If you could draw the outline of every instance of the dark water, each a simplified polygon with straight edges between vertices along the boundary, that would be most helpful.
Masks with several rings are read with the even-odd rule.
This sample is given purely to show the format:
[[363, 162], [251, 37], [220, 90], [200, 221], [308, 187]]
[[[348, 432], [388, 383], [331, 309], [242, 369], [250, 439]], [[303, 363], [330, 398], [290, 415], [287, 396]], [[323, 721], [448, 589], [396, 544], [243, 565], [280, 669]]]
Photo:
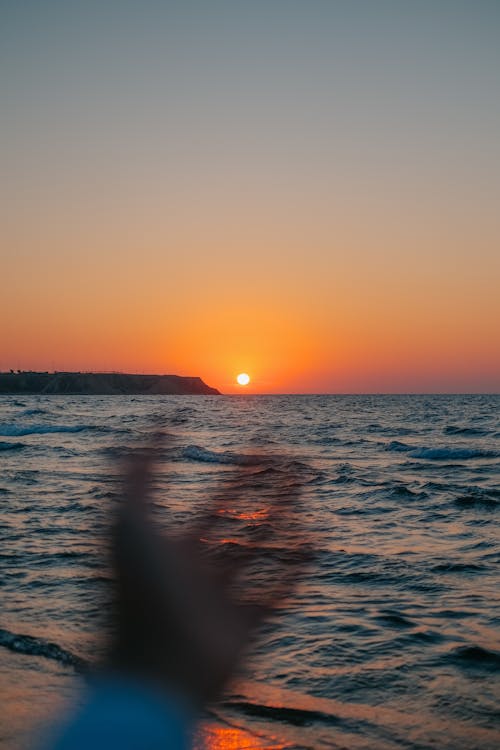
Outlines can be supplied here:
[[[3, 747], [32, 746], [35, 725], [64, 700], [78, 698], [81, 664], [95, 657], [101, 598], [107, 577], [102, 550], [103, 529], [116, 493], [117, 456], [154, 429], [163, 429], [175, 436], [156, 482], [167, 519], [181, 521], [201, 504], [219, 475], [262, 450], [287, 451], [304, 485], [302, 519], [314, 541], [317, 556], [280, 619], [265, 629], [246, 675], [213, 712], [229, 725], [260, 734], [262, 744], [308, 748], [494, 748], [500, 746], [499, 694], [500, 652], [500, 534], [500, 429], [499, 396], [90, 397], [0, 397], [0, 472], [2, 587], [0, 654], [3, 672]], [[220, 740], [213, 747], [240, 747]]]

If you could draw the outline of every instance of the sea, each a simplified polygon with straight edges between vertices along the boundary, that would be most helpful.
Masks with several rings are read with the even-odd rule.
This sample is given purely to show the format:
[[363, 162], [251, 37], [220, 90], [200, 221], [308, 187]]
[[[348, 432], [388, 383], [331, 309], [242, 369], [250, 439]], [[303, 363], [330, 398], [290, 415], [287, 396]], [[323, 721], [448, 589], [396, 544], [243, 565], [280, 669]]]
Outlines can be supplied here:
[[[36, 748], [46, 725], [72, 710], [85, 696], [85, 666], [97, 662], [105, 625], [102, 611], [111, 577], [105, 552], [106, 528], [119, 497], [122, 460], [160, 431], [168, 436], [157, 457], [154, 500], [165, 529], [175, 531], [209, 503], [214, 489], [243, 466], [260, 468], [263, 455], [267, 473], [287, 462], [302, 493], [293, 513], [311, 554], [298, 573], [295, 587], [264, 625], [242, 672], [202, 717], [195, 746], [219, 750], [234, 748], [269, 748], [406, 750], [500, 748], [500, 395], [89, 396], [0, 396], [1, 610], [0, 620], [1, 712], [1, 749]], [[242, 525], [233, 541], [260, 540]], [[256, 498], [247, 501], [251, 526]]]

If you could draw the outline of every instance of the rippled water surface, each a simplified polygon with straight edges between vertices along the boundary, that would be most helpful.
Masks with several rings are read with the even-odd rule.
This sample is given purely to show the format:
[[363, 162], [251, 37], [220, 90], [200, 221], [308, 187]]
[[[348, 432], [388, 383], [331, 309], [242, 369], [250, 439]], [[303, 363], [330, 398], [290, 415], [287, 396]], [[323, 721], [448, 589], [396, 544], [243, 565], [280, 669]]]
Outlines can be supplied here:
[[500, 746], [499, 700], [500, 644], [500, 551], [499, 528], [500, 425], [498, 396], [79, 397], [54, 396], [0, 397], [0, 473], [2, 585], [1, 650], [3, 719], [0, 737], [5, 748], [34, 746], [35, 726], [61, 703], [79, 697], [81, 664], [94, 658], [101, 613], [99, 603], [108, 576], [103, 557], [103, 531], [116, 494], [117, 457], [154, 429], [172, 434], [156, 481], [164, 522], [182, 521], [202, 505], [221, 475], [263, 451], [288, 454], [303, 484], [302, 520], [315, 544], [316, 558], [282, 615], [265, 629], [246, 674], [207, 719], [205, 738], [210, 747], [384, 748], [495, 748]]

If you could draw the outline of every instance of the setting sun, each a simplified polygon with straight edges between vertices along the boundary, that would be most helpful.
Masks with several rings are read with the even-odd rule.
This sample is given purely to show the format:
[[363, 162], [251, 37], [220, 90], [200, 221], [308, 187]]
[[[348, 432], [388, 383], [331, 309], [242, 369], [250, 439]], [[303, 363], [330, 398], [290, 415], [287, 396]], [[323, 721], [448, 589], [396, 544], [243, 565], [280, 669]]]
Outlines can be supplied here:
[[240, 373], [237, 377], [236, 379], [239, 385], [245, 386], [246, 385], [250, 382], [250, 378], [248, 374], [244, 373]]

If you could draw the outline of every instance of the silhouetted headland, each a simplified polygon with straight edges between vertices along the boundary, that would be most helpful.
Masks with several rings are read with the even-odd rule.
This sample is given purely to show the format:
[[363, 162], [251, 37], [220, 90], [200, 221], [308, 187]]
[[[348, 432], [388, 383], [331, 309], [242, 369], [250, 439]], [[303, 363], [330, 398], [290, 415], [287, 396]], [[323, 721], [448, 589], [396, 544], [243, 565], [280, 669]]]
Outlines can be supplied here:
[[63, 394], [86, 395], [221, 395], [218, 390], [208, 386], [200, 377], [187, 377], [175, 375], [151, 375], [116, 373], [48, 372], [14, 371], [7, 373], [0, 373], [0, 394]]

